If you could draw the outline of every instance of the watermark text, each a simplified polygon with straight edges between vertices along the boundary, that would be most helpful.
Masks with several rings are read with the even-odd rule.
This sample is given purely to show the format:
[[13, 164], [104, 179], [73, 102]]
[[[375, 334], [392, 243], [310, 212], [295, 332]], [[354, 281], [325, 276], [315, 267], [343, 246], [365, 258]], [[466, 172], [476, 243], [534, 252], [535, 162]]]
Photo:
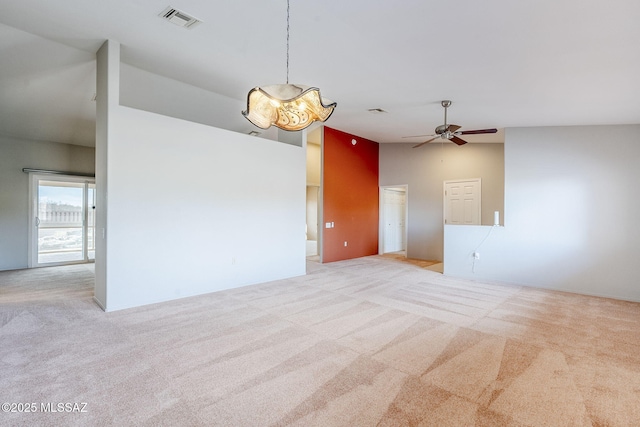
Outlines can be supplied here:
[[88, 406], [86, 402], [23, 402], [14, 403], [6, 402], [1, 404], [1, 411], [5, 413], [35, 413], [39, 412], [50, 413], [84, 413], [88, 412], [87, 406]]

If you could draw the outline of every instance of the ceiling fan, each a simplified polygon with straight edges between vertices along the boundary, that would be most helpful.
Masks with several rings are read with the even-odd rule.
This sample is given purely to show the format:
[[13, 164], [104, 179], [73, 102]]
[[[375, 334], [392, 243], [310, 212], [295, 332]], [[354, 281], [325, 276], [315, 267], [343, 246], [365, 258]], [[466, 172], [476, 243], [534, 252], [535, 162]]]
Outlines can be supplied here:
[[459, 135], [484, 134], [496, 133], [498, 129], [488, 129], [476, 130], [460, 131], [461, 126], [453, 124], [447, 124], [447, 108], [453, 103], [449, 100], [444, 100], [440, 102], [444, 109], [444, 124], [436, 127], [435, 134], [429, 135], [420, 135], [404, 137], [405, 138], [410, 138], [422, 136], [432, 136], [433, 138], [416, 145], [412, 148], [416, 148], [440, 138], [450, 140], [459, 146], [465, 144], [468, 142], [458, 137]]

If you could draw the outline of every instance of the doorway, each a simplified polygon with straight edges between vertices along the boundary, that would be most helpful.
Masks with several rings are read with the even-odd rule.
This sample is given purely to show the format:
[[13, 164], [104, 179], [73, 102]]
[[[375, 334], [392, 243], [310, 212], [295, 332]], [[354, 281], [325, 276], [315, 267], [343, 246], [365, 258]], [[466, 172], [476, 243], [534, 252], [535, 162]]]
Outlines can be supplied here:
[[315, 256], [319, 255], [318, 244], [318, 221], [319, 213], [318, 215], [319, 207], [319, 187], [309, 185], [307, 186], [306, 209], [306, 257]]
[[307, 133], [306, 160], [306, 252], [307, 261], [322, 262], [322, 228], [320, 225], [322, 222], [322, 146], [324, 134], [322, 126], [319, 126]]
[[32, 174], [31, 179], [30, 196], [31, 206], [29, 238], [29, 267], [37, 267], [87, 262], [95, 261], [95, 179], [62, 175], [44, 175]]
[[380, 198], [380, 230], [381, 240], [379, 253], [384, 254], [384, 253], [401, 252], [406, 256], [406, 244], [407, 240], [406, 236], [407, 210], [407, 185], [402, 186], [381, 187]]

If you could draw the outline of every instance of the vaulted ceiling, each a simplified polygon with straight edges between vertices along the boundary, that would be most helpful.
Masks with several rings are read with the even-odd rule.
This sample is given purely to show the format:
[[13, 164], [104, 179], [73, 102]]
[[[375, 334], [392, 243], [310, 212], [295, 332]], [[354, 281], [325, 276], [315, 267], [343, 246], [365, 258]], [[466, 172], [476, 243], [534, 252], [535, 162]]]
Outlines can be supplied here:
[[[322, 94], [339, 104], [327, 125], [379, 142], [419, 142], [425, 138], [404, 139], [408, 135], [430, 134], [443, 121], [441, 99], [453, 99], [448, 121], [469, 128], [640, 123], [640, 3], [636, 0], [557, 0], [521, 1], [499, 0], [408, 0], [404, 1], [338, 0], [309, 1], [291, 0], [290, 55], [290, 82], [321, 87]], [[286, 0], [168, 0], [164, 3], [156, 0], [4, 0], [0, 18], [0, 134], [21, 138], [93, 145], [95, 124], [95, 53], [106, 38], [121, 42], [122, 61], [133, 66], [232, 98], [238, 102], [237, 121], [228, 124], [229, 129], [246, 133], [254, 127], [240, 115], [249, 89], [258, 85], [284, 83], [286, 76]], [[204, 21], [191, 29], [180, 28], [157, 16], [169, 5]], [[370, 113], [373, 108], [384, 109], [386, 113]]]

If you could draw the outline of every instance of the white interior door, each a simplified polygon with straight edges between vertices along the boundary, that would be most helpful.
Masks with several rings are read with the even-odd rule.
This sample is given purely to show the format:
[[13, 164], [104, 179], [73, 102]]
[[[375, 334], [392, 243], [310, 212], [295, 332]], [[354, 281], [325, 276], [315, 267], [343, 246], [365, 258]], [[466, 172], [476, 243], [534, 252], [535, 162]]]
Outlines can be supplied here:
[[468, 180], [444, 181], [444, 220], [445, 224], [469, 225], [481, 225], [481, 179], [470, 179]]
[[32, 208], [30, 238], [30, 267], [36, 267], [81, 262], [85, 262], [95, 259], [95, 184], [93, 179], [66, 176], [46, 175], [32, 175], [31, 192]]
[[383, 220], [384, 230], [383, 253], [402, 251], [406, 249], [406, 227], [405, 223], [406, 213], [406, 192], [404, 189], [386, 188], [383, 191]]

